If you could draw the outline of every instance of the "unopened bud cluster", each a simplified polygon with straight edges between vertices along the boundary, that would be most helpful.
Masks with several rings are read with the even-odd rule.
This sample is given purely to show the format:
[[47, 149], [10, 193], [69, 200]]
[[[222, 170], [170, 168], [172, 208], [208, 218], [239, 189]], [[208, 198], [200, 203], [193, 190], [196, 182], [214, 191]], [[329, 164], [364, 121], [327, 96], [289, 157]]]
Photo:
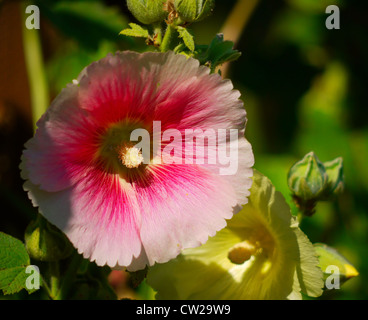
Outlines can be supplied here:
[[175, 16], [180, 19], [180, 22], [185, 23], [190, 23], [201, 20], [208, 16], [212, 12], [214, 5], [214, 0], [127, 0], [127, 4], [128, 8], [137, 20], [144, 24], [152, 24], [164, 21], [169, 16]]

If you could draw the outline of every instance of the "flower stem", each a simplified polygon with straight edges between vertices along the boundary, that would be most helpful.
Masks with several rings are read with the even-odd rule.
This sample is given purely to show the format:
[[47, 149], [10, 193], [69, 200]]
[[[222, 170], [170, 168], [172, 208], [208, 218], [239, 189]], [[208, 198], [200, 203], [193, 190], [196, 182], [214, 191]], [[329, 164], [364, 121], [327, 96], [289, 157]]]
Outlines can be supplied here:
[[58, 295], [60, 288], [60, 277], [59, 262], [57, 261], [55, 262], [51, 262], [49, 263], [50, 271], [50, 292], [52, 299], [54, 299], [55, 300]]
[[43, 288], [47, 293], [50, 298], [53, 299], [53, 294], [52, 296], [51, 290], [44, 278], [40, 273], [41, 280], [42, 282], [42, 286]]
[[161, 52], [165, 52], [171, 49], [171, 44], [174, 38], [175, 32], [175, 28], [170, 24], [168, 24], [165, 34], [163, 38], [160, 46], [160, 50]]
[[34, 128], [35, 129], [37, 121], [47, 109], [49, 102], [49, 96], [45, 70], [43, 60], [41, 43], [39, 35], [39, 30], [35, 29], [27, 29], [24, 22], [27, 17], [25, 13], [25, 8], [29, 3], [25, 2], [21, 7], [23, 19], [23, 44], [25, 60], [30, 90], [30, 94], [32, 110], [32, 120]]
[[76, 252], [75, 252], [73, 257], [64, 276], [63, 275], [63, 280], [60, 286], [60, 288], [57, 294], [54, 299], [57, 300], [62, 300], [66, 298], [69, 292], [74, 280], [81, 262], [82, 262], [82, 258], [81, 255]]

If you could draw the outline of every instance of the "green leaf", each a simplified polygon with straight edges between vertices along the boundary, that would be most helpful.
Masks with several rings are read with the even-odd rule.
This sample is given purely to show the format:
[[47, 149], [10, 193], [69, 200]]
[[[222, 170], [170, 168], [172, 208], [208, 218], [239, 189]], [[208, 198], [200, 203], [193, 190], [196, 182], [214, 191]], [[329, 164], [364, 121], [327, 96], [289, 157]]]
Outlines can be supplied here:
[[196, 49], [197, 53], [196, 57], [201, 63], [210, 67], [212, 72], [214, 72], [216, 68], [226, 62], [234, 61], [240, 57], [241, 52], [233, 49], [234, 44], [230, 41], [224, 41], [222, 34], [217, 34], [208, 46], [197, 46]]
[[179, 37], [183, 39], [184, 43], [189, 50], [193, 52], [195, 49], [195, 45], [193, 37], [187, 29], [183, 27], [178, 26], [177, 28], [178, 34], [179, 32]]
[[331, 275], [331, 273], [328, 268], [332, 266], [338, 268], [340, 276], [341, 283], [345, 282], [350, 279], [359, 275], [359, 274], [355, 267], [343, 256], [335, 249], [326, 245], [322, 243], [315, 243], [314, 246], [319, 259], [319, 266], [324, 274], [324, 280]]
[[225, 55], [226, 55], [232, 52], [233, 44], [234, 46], [233, 42], [229, 41], [224, 41], [222, 37], [221, 36], [221, 40], [217, 39], [210, 44], [208, 53], [210, 59], [216, 61], [220, 59]]
[[223, 54], [217, 61], [217, 65], [220, 65], [226, 62], [234, 61], [238, 59], [241, 55], [241, 52], [233, 50], [230, 50], [232, 51], [225, 54]]
[[18, 292], [24, 288], [33, 293], [34, 289], [30, 289], [26, 288], [26, 280], [30, 274], [26, 273], [26, 269], [30, 264], [30, 259], [24, 245], [21, 241], [2, 232], [0, 232], [0, 290], [2, 290], [4, 294], [12, 294]]
[[18, 267], [15, 267], [3, 270], [0, 270], [0, 288], [6, 296], [8, 294], [13, 294], [18, 292], [24, 288], [25, 288], [25, 285], [27, 278], [29, 275], [25, 272], [26, 268], [22, 266]]
[[137, 24], [133, 23], [129, 23], [130, 28], [125, 29], [120, 32], [119, 34], [125, 35], [127, 36], [140, 37], [147, 38], [149, 37], [149, 33], [147, 29], [144, 28]]
[[8, 268], [15, 266], [24, 265], [24, 266], [29, 265], [30, 261], [29, 257], [24, 245], [21, 241], [2, 232], [0, 232], [0, 270]]

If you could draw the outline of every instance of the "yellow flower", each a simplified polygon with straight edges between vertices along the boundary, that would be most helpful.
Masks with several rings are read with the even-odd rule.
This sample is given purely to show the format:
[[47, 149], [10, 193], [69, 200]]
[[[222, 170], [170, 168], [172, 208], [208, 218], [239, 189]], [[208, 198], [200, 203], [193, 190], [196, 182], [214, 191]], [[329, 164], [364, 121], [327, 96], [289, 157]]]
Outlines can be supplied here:
[[281, 193], [276, 191], [270, 180], [258, 172], [254, 171], [253, 183], [248, 204], [228, 222], [228, 226], [220, 231], [205, 244], [197, 248], [184, 250], [182, 254], [175, 259], [165, 264], [157, 264], [148, 271], [148, 282], [157, 292], [156, 299], [226, 299], [230, 300], [239, 299], [302, 299], [301, 293], [314, 297], [321, 295], [323, 286], [323, 275], [318, 265], [318, 259], [312, 244], [307, 237], [299, 228], [296, 219], [291, 215], [290, 210]]

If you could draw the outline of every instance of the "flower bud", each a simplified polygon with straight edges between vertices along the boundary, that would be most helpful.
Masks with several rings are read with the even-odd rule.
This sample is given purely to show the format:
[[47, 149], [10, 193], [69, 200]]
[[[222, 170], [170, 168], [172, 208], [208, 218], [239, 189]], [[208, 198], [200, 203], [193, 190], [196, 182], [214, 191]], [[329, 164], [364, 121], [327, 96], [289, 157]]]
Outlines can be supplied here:
[[37, 260], [50, 262], [52, 261], [56, 261], [67, 258], [72, 252], [73, 248], [71, 244], [64, 234], [54, 226], [50, 224], [39, 214], [36, 220], [31, 222], [26, 229], [25, 234], [25, 244], [30, 257]]
[[214, 5], [214, 0], [174, 0], [174, 4], [175, 10], [179, 15], [182, 20], [186, 22], [190, 22], [199, 21], [205, 18], [212, 12]]
[[[326, 286], [326, 280], [331, 276], [331, 272], [338, 280], [342, 284], [346, 282], [346, 281], [359, 275], [359, 273], [355, 267], [339, 252], [334, 248], [330, 247], [325, 244], [321, 243], [315, 243], [314, 248], [319, 260], [319, 266], [323, 273], [324, 282]], [[335, 275], [335, 271], [338, 271]]]
[[323, 194], [328, 183], [328, 179], [326, 171], [324, 165], [319, 160], [313, 152], [310, 152], [301, 160], [294, 164], [290, 170], [288, 176], [288, 183], [289, 187], [293, 192], [294, 196], [301, 199], [305, 201], [312, 200], [317, 200]]
[[339, 194], [343, 191], [344, 187], [343, 164], [343, 159], [340, 157], [336, 158], [336, 159], [326, 162], [323, 163], [327, 174], [327, 186], [325, 194], [325, 197], [328, 198], [335, 196]]
[[137, 20], [144, 24], [151, 24], [157, 22], [163, 21], [166, 17], [167, 13], [164, 9], [164, 5], [167, 0], [127, 0], [127, 4], [128, 8]]

